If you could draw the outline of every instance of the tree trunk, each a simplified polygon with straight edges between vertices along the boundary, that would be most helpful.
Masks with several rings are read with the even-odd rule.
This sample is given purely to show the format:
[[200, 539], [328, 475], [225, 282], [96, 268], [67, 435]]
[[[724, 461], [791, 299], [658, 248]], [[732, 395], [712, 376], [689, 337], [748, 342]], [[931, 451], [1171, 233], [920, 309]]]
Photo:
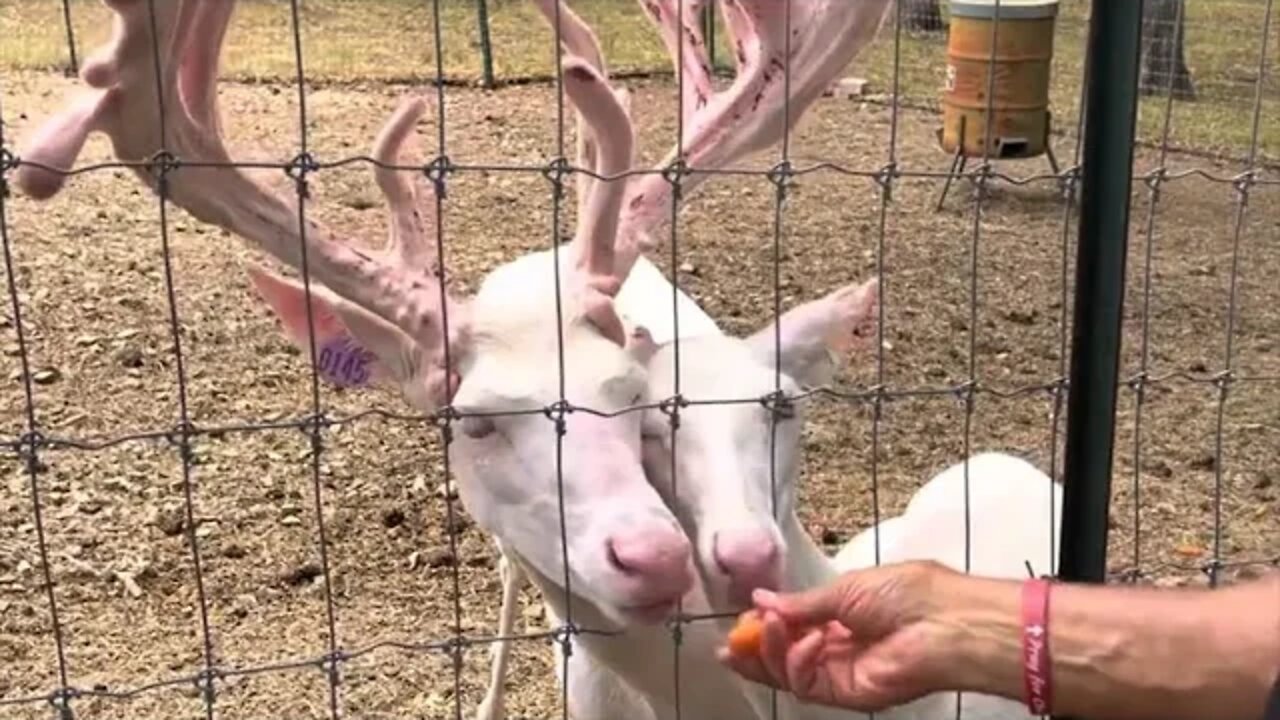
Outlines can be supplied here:
[[897, 0], [903, 4], [902, 12], [905, 29], [917, 31], [934, 32], [945, 30], [940, 7], [939, 0]]
[[1147, 0], [1143, 21], [1143, 51], [1139, 91], [1145, 95], [1159, 95], [1171, 91], [1175, 99], [1195, 100], [1195, 92], [1190, 71], [1186, 64], [1184, 45], [1185, 27], [1185, 0]]

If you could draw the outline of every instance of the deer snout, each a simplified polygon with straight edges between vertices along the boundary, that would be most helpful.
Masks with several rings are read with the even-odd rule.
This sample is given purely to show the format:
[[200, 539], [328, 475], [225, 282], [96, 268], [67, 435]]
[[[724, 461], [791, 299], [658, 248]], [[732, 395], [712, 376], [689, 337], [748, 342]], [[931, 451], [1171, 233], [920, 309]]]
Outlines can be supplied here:
[[637, 608], [672, 604], [692, 589], [694, 581], [690, 544], [686, 536], [670, 526], [664, 525], [615, 534], [607, 540], [606, 547], [608, 561], [613, 569], [627, 578], [634, 601], [631, 605]]
[[777, 590], [781, 583], [781, 555], [779, 546], [772, 533], [762, 529], [749, 529], [717, 532], [713, 538], [713, 556], [718, 567], [729, 579], [731, 600], [740, 603], [749, 603], [751, 592], [757, 588]]

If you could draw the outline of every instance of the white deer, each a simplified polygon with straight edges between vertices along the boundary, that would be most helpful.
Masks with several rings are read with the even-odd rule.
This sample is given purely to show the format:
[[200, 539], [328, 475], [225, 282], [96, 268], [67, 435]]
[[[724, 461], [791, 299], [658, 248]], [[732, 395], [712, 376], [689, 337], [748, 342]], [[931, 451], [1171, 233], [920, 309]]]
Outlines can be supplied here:
[[[460, 419], [448, 451], [464, 507], [538, 587], [551, 614], [583, 628], [626, 632], [625, 644], [591, 632], [576, 635], [575, 648], [665, 714], [676, 702], [671, 666], [669, 634], [660, 624], [683, 597], [693, 609], [706, 604], [691, 567], [689, 541], [641, 470], [639, 412], [608, 418], [576, 407], [613, 415], [642, 399], [647, 385], [644, 358], [653, 348], [643, 327], [618, 312], [633, 277], [662, 277], [639, 256], [653, 245], [649, 235], [671, 218], [674, 195], [665, 177], [654, 174], [623, 181], [633, 162], [633, 131], [627, 108], [588, 59], [565, 57], [563, 89], [584, 120], [592, 174], [574, 239], [567, 247], [524, 255], [489, 272], [472, 298], [459, 299], [448, 293], [433, 242], [434, 209], [419, 204], [419, 187], [390, 168], [426, 105], [410, 98], [395, 111], [375, 144], [377, 182], [391, 209], [390, 243], [375, 253], [341, 242], [310, 214], [233, 165], [223, 141], [216, 92], [218, 60], [234, 3], [230, 0], [103, 0], [115, 12], [113, 37], [86, 62], [80, 76], [92, 88], [46, 121], [28, 143], [15, 178], [17, 187], [38, 200], [57, 194], [91, 131], [106, 134], [118, 159], [133, 164], [138, 178], [199, 220], [221, 226], [294, 269], [309, 269], [310, 286], [261, 268], [252, 271], [255, 285], [294, 341], [315, 353], [325, 380], [340, 385], [390, 384], [421, 412], [452, 410]], [[740, 74], [729, 90], [712, 96], [709, 83], [692, 89], [684, 142], [662, 165], [679, 156], [696, 170], [714, 170], [775, 143], [873, 34], [887, 0], [860, 2], [735, 0], [724, 7], [739, 47]], [[691, 717], [744, 717], [750, 712], [737, 684], [714, 660], [715, 632], [690, 628], [681, 666], [699, 682], [685, 684], [680, 701]], [[685, 196], [707, 176], [693, 173], [683, 181]], [[554, 541], [565, 526], [568, 548]], [[146, 163], [164, 152], [156, 172]]]
[[[830, 582], [841, 572], [875, 564], [879, 563], [927, 559], [981, 575], [1010, 578], [1025, 576], [1027, 563], [1052, 571], [1061, 514], [1061, 486], [1025, 460], [1001, 453], [980, 453], [946, 468], [918, 489], [901, 515], [883, 520], [854, 538], [832, 559], [807, 534], [796, 513], [796, 492], [801, 462], [800, 444], [809, 389], [829, 384], [839, 365], [873, 324], [878, 282], [849, 285], [784, 314], [776, 336], [773, 322], [743, 340], [714, 332], [681, 338], [681, 395], [691, 403], [681, 409], [674, 447], [669, 418], [664, 411], [646, 411], [644, 453], [645, 470], [695, 542], [699, 572], [713, 613], [732, 613], [742, 608], [754, 587], [796, 590]], [[576, 656], [570, 659], [570, 686], [576, 693], [603, 700], [635, 696], [606, 670]], [[956, 713], [954, 695], [942, 692], [879, 714], [887, 717], [950, 720]], [[965, 719], [1029, 717], [1022, 704], [992, 696], [964, 694], [962, 710]], [[671, 342], [653, 352], [649, 364], [649, 403], [672, 397], [675, 390]], [[795, 705], [788, 696], [779, 696], [780, 718], [850, 718], [858, 714], [826, 708]], [[495, 668], [480, 718], [501, 718], [502, 672]], [[521, 582], [519, 566], [504, 567], [503, 635], [509, 633], [513, 619], [506, 606]], [[722, 402], [728, 400], [771, 397], [775, 387], [775, 356], [779, 361], [782, 398], [799, 398], [775, 404]], [[746, 683], [745, 692], [762, 719], [767, 717], [768, 691]], [[672, 483], [672, 452], [675, 458], [676, 486]], [[731, 620], [717, 628], [723, 634]]]
[[[842, 572], [881, 563], [928, 559], [979, 575], [1008, 578], [1026, 577], [1028, 565], [1052, 572], [1061, 524], [1062, 486], [1026, 461], [1003, 453], [980, 453], [946, 468], [916, 491], [903, 513], [864, 530], [831, 558], [808, 535], [795, 511], [800, 464], [801, 431], [810, 397], [805, 391], [829, 384], [859, 331], [872, 323], [879, 286], [873, 281], [850, 285], [784, 313], [779, 327], [770, 324], [746, 339], [708, 335], [681, 340], [680, 389], [691, 404], [681, 410], [677, 432], [662, 412], [646, 412], [643, 451], [646, 472], [694, 540], [699, 572], [714, 612], [724, 613], [742, 609], [754, 587], [793, 591], [828, 583]], [[964, 694], [963, 718], [1023, 718], [1031, 715], [1021, 704], [1000, 697]], [[955, 717], [954, 694], [934, 694], [879, 715], [946, 719]], [[675, 390], [672, 344], [650, 356], [649, 393], [664, 398]], [[779, 383], [786, 402], [743, 404], [696, 401], [771, 396]], [[850, 717], [806, 707], [802, 717]], [[672, 452], [678, 485], [672, 489]]]
[[[650, 18], [657, 25], [678, 73], [682, 76], [681, 120], [696, 138], [686, 145], [694, 167], [723, 163], [729, 154], [741, 156], [761, 149], [764, 142], [786, 130], [780, 107], [735, 134], [716, 127], [726, 117], [750, 116], [771, 100], [770, 82], [781, 82], [781, 61], [775, 66], [768, 59], [785, 57], [787, 21], [782, 4], [727, 0], [720, 6], [735, 43], [738, 78], [726, 92], [715, 94], [700, 19], [708, 0], [639, 0]], [[873, 40], [886, 14], [887, 0], [869, 0], [829, 6], [809, 0], [793, 0], [790, 51], [796, 60], [791, 81], [792, 126], [860, 49]], [[638, 718], [651, 718], [662, 700], [640, 696], [607, 668], [580, 654], [568, 659], [569, 680], [561, 673], [566, 659], [555, 648], [554, 663], [559, 680], [570, 684], [576, 717], [616, 717], [620, 697]], [[677, 333], [667, 302], [672, 290], [665, 281], [643, 284], [632, 278], [616, 299], [623, 314], [652, 331], [649, 339], [664, 345]], [[533, 0], [553, 26], [558, 19], [561, 42], [569, 55], [589, 60], [606, 77], [605, 61], [594, 33], [567, 5], [551, 0]], [[526, 579], [521, 563], [498, 541], [502, 599], [497, 636], [509, 637], [514, 627], [519, 591]], [[505, 716], [505, 677], [510, 650], [508, 641], [492, 642], [490, 680], [476, 716], [479, 720], [497, 720]], [[653, 210], [669, 202], [670, 186], [664, 177], [641, 176], [631, 197], [648, 201], [628, 203], [632, 221], [649, 215], [644, 227], [658, 227], [664, 218], [652, 217]], [[713, 321], [680, 291], [680, 338], [723, 335]], [[579, 164], [586, 164], [595, 152], [590, 132], [579, 124]], [[654, 659], [633, 652], [635, 662], [667, 669], [671, 655], [669, 650]], [[729, 561], [749, 562], [753, 548], [748, 542], [725, 554]], [[677, 158], [674, 150], [659, 165], [664, 168]], [[709, 128], [720, 143], [719, 147], [704, 136]], [[766, 697], [760, 694], [754, 707], [762, 711]], [[553, 625], [561, 621], [552, 611], [547, 614]], [[590, 180], [578, 184], [580, 198]], [[696, 685], [702, 676], [686, 672]], [[696, 612], [698, 607], [686, 604], [686, 611]], [[654, 195], [660, 196], [663, 204], [653, 204]], [[716, 468], [704, 468], [701, 473], [708, 475]], [[709, 355], [702, 362], [715, 362]]]
[[[833, 560], [807, 535], [794, 511], [804, 401], [785, 404], [779, 415], [759, 404], [695, 404], [680, 411], [679, 441], [674, 449], [679, 491], [672, 493], [670, 428], [664, 411], [650, 411], [645, 418], [645, 470], [695, 542], [699, 569], [713, 612], [726, 613], [742, 607], [753, 587], [797, 589], [827, 582], [841, 571], [874, 563], [876, 540], [881, 542], [881, 560], [934, 559], [961, 570], [966, 566], [964, 512], [979, 520], [969, 538], [971, 572], [1006, 577], [1019, 577], [1027, 560], [1052, 561], [1045, 522], [1059, 523], [1060, 487], [1025, 461], [994, 453], [978, 454], [967, 461], [971, 484], [967, 501], [963, 484], [966, 462], [958, 463], [924, 485], [909, 505], [909, 515], [888, 519], [858, 536]], [[779, 386], [784, 398], [829, 382], [859, 333], [871, 322], [880, 287], [874, 281], [847, 286], [782, 316]], [[682, 332], [681, 388], [686, 399], [718, 400], [768, 396], [775, 391], [775, 328], [772, 322], [747, 339], [731, 338], [713, 329], [703, 315], [694, 315], [695, 332]], [[482, 720], [502, 718], [507, 643], [495, 643], [488, 689], [477, 716]], [[649, 361], [649, 402], [670, 398], [675, 391], [673, 349], [668, 339]], [[498, 636], [508, 636], [514, 625], [516, 596], [523, 581], [520, 565], [502, 556], [499, 566], [504, 591]], [[685, 108], [700, 101], [688, 91], [701, 86], [696, 69], [704, 66], [694, 17], [699, 8], [691, 4], [683, 36], [693, 41], [685, 49], [686, 65]], [[584, 57], [600, 58], [592, 33], [567, 8], [561, 7], [562, 37], [570, 50]], [[578, 693], [589, 683], [594, 697], [634, 696], [611, 686], [608, 671], [582, 664], [571, 685]], [[965, 695], [966, 716], [1024, 716], [1019, 706], [1003, 699]], [[933, 696], [900, 711], [932, 717], [954, 717], [951, 698]], [[660, 303], [625, 304], [626, 314], [652, 327], [669, 320]], [[674, 55], [671, 3], [649, 4]], [[824, 709], [805, 709], [813, 718], [830, 714]], [[751, 691], [759, 710], [764, 697]], [[769, 469], [771, 446], [775, 473]]]

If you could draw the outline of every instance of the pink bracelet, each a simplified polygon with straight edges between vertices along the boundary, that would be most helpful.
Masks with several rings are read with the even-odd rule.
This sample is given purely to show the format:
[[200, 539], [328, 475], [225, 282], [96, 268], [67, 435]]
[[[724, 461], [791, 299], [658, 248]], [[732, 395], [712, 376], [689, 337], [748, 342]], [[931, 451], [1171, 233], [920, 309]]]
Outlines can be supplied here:
[[1025, 696], [1027, 705], [1031, 712], [1037, 715], [1047, 715], [1050, 711], [1052, 696], [1051, 666], [1048, 627], [1050, 582], [1043, 579], [1029, 579], [1023, 583], [1022, 598], [1022, 642]]

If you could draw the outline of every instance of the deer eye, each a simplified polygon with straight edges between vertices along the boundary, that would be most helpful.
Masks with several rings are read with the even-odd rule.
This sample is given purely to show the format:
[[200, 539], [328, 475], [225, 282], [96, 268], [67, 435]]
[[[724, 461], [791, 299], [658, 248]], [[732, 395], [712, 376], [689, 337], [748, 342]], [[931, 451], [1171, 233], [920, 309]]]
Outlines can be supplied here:
[[492, 419], [487, 417], [468, 416], [463, 418], [460, 423], [462, 432], [472, 439], [482, 439], [493, 433], [496, 427]]

